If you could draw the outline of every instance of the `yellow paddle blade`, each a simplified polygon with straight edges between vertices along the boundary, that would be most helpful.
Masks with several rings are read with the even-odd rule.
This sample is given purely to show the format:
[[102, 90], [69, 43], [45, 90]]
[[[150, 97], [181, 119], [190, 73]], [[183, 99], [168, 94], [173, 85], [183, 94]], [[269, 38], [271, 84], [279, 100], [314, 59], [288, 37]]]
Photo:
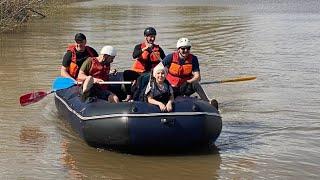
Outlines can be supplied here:
[[220, 83], [232, 82], [247, 81], [256, 79], [256, 76], [245, 76], [243, 77], [232, 78], [230, 79], [221, 80]]

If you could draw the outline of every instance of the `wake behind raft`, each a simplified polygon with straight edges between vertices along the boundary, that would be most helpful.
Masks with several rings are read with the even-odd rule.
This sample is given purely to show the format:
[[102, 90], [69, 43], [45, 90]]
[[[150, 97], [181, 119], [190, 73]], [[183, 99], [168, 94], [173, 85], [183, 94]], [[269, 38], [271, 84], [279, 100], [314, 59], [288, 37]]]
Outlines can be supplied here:
[[[72, 129], [74, 129], [87, 144], [94, 147], [103, 147], [121, 149], [139, 149], [162, 148], [167, 149], [205, 147], [212, 146], [221, 133], [222, 125], [221, 116], [215, 107], [206, 102], [194, 97], [176, 97], [174, 104], [174, 108], [172, 112], [161, 112], [157, 106], [144, 102], [137, 101], [131, 102], [110, 103], [104, 100], [98, 99], [92, 102], [82, 102], [79, 93], [79, 87], [76, 85], [66, 89], [58, 90], [55, 94], [55, 104], [60, 116], [71, 125]], [[117, 88], [121, 89], [121, 85], [115, 85], [113, 89]]]

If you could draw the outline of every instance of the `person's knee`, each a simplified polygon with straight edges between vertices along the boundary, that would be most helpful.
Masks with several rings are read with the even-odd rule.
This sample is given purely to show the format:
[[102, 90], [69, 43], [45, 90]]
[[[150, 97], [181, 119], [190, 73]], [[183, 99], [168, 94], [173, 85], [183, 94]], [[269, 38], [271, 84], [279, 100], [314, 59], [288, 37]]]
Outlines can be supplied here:
[[123, 77], [125, 81], [130, 81], [137, 80], [137, 79], [140, 75], [140, 74], [134, 71], [130, 70], [125, 70], [123, 73]]
[[108, 101], [112, 103], [118, 103], [119, 102], [119, 98], [114, 94], [110, 94], [108, 97]]
[[196, 92], [196, 88], [195, 88], [193, 83], [189, 83], [188, 82], [184, 83], [180, 88], [180, 91], [182, 95], [190, 96], [191, 95]]
[[191, 83], [191, 85], [192, 89], [196, 90], [200, 88], [201, 88], [201, 86], [199, 82], [197, 81], [195, 81]]

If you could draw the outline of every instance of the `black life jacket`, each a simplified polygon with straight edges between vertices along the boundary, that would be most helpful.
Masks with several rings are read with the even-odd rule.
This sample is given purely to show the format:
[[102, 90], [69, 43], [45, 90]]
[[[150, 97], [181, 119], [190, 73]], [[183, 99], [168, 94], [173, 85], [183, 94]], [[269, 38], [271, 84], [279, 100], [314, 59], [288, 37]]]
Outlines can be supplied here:
[[156, 85], [155, 81], [151, 81], [150, 84], [151, 88], [150, 93], [149, 91], [147, 95], [151, 95], [151, 97], [152, 97], [156, 100], [162, 102], [164, 104], [168, 104], [166, 103], [170, 100], [171, 94], [170, 86], [168, 82], [168, 81], [165, 80], [164, 85], [164, 89], [162, 90], [161, 91], [157, 85]]

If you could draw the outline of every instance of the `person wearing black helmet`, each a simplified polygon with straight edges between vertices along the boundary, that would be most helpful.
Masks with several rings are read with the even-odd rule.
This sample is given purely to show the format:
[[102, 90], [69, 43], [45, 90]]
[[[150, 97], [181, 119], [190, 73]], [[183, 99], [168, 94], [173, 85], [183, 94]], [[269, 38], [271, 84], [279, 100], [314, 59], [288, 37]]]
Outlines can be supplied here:
[[132, 70], [141, 74], [145, 72], [148, 72], [157, 65], [160, 61], [162, 59], [166, 56], [163, 50], [159, 45], [155, 44], [155, 41], [157, 33], [155, 29], [152, 27], [147, 27], [144, 31], [144, 42], [141, 43], [135, 46], [133, 53], [133, 58], [135, 61], [133, 65]]
[[[135, 61], [132, 67], [132, 70], [128, 70], [124, 71], [124, 80], [127, 81], [132, 81], [137, 80], [137, 79], [140, 75], [145, 76], [145, 74], [148, 78], [142, 78], [149, 80], [148, 77], [150, 76], [149, 72], [166, 56], [163, 50], [159, 45], [155, 44], [155, 41], [157, 33], [154, 27], [147, 27], [144, 31], [144, 41], [141, 43], [136, 45], [133, 52], [132, 56]], [[127, 100], [131, 98], [130, 90], [130, 86], [126, 85], [126, 90], [129, 95], [126, 99]]]

